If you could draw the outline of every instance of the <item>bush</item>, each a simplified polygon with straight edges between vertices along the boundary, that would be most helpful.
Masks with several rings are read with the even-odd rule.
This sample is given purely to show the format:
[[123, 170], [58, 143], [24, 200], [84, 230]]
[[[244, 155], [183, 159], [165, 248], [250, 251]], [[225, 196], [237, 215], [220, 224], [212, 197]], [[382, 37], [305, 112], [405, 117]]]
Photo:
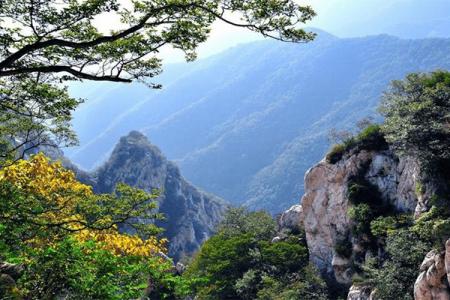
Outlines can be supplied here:
[[335, 144], [327, 154], [326, 157], [326, 161], [329, 163], [334, 164], [341, 160], [345, 153], [354, 150], [358, 151], [365, 150], [383, 150], [388, 148], [388, 145], [385, 139], [381, 129], [380, 125], [376, 124], [369, 124], [359, 133], [355, 136], [351, 136], [343, 140], [341, 144]]
[[350, 239], [348, 234], [342, 237], [338, 237], [335, 244], [335, 251], [339, 256], [347, 258], [350, 258], [352, 254], [353, 250], [353, 246]]
[[334, 164], [341, 160], [346, 150], [346, 147], [342, 144], [335, 144], [332, 148], [327, 154], [326, 157], [326, 161], [329, 163]]
[[371, 220], [370, 227], [371, 233], [376, 237], [386, 237], [388, 234], [393, 232], [397, 227], [397, 221], [394, 217], [390, 216], [388, 217], [379, 217], [372, 221]]
[[348, 215], [354, 223], [352, 227], [352, 233], [356, 236], [360, 236], [370, 234], [370, 221], [374, 218], [374, 213], [368, 204], [363, 203], [349, 208]]
[[423, 242], [417, 235], [409, 230], [397, 230], [394, 234], [389, 234], [386, 243], [387, 260], [381, 263], [374, 260], [367, 261], [363, 268], [368, 279], [372, 286], [376, 291], [375, 299], [391, 299], [393, 300], [414, 299], [413, 292], [414, 283], [417, 277], [420, 265], [424, 257], [431, 247], [431, 245]]
[[380, 238], [384, 238], [393, 233], [398, 229], [408, 227], [413, 224], [414, 221], [412, 216], [409, 214], [399, 214], [401, 215], [389, 216], [385, 217], [381, 216], [377, 218], [370, 223], [371, 233], [376, 237]]

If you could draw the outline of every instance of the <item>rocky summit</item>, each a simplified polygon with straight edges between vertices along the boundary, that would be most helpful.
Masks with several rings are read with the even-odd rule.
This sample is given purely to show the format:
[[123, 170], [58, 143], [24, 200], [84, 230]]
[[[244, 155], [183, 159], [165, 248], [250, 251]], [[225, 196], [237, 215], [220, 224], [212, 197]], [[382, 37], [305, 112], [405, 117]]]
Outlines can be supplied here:
[[166, 220], [158, 221], [157, 225], [164, 229], [164, 235], [169, 241], [169, 254], [174, 260], [178, 260], [186, 255], [190, 255], [209, 237], [213, 234], [215, 227], [220, 220], [226, 207], [225, 202], [217, 197], [199, 190], [189, 183], [182, 177], [178, 168], [175, 164], [167, 160], [156, 146], [152, 145], [144, 135], [136, 131], [132, 131], [126, 136], [121, 138], [112, 153], [108, 161], [89, 176], [84, 172], [78, 173], [83, 175], [80, 179], [92, 185], [96, 193], [107, 193], [112, 192], [117, 183], [124, 183], [150, 192], [155, 189], [161, 190], [161, 194], [159, 198], [159, 212], [164, 214]]

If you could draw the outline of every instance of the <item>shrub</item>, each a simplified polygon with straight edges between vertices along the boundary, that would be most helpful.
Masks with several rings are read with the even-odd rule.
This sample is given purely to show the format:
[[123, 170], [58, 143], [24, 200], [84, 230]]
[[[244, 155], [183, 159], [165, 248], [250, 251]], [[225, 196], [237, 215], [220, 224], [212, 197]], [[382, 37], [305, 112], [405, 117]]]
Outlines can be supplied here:
[[420, 265], [425, 255], [430, 249], [430, 244], [425, 243], [414, 233], [409, 230], [397, 230], [394, 234], [389, 234], [386, 243], [387, 260], [381, 263], [374, 259], [368, 260], [363, 267], [366, 277], [376, 291], [375, 299], [391, 299], [393, 300], [414, 299], [413, 292], [414, 283], [416, 279]]
[[372, 221], [370, 225], [371, 227], [371, 232], [375, 237], [384, 238], [398, 230], [402, 228], [410, 227], [414, 222], [414, 220], [411, 214], [405, 214], [399, 214], [392, 216], [381, 216]]
[[351, 257], [353, 250], [352, 248], [353, 246], [350, 239], [348, 234], [344, 236], [339, 236], [336, 241], [335, 246], [335, 251], [339, 256], [347, 258]]
[[326, 161], [329, 163], [334, 164], [341, 160], [344, 154], [354, 149], [358, 151], [365, 150], [380, 150], [387, 149], [388, 145], [385, 139], [381, 129], [380, 125], [376, 124], [369, 124], [359, 133], [355, 136], [350, 135], [346, 138], [339, 144], [335, 144], [327, 154], [326, 157]]
[[364, 203], [348, 208], [348, 215], [354, 223], [352, 227], [352, 233], [356, 236], [360, 236], [366, 234], [370, 234], [370, 221], [374, 218], [374, 213], [368, 204]]
[[384, 237], [393, 232], [397, 227], [397, 221], [394, 217], [390, 216], [388, 217], [379, 217], [374, 220], [370, 222], [370, 226], [371, 232], [375, 237]]
[[329, 163], [334, 164], [341, 160], [346, 150], [346, 147], [342, 144], [335, 144], [327, 154], [326, 157], [326, 161]]

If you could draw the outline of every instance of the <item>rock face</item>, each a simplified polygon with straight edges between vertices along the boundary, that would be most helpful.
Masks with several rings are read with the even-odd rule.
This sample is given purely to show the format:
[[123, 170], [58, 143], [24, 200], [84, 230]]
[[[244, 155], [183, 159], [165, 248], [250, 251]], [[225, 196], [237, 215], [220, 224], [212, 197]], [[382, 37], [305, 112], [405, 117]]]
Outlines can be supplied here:
[[151, 144], [145, 136], [137, 131], [133, 131], [127, 137], [122, 137], [112, 153], [110, 159], [89, 177], [84, 173], [81, 179], [94, 186], [94, 192], [107, 193], [112, 191], [117, 183], [124, 183], [150, 192], [155, 188], [162, 191], [159, 201], [159, 212], [164, 213], [166, 220], [156, 223], [165, 229], [165, 237], [169, 239], [169, 255], [177, 261], [184, 256], [191, 254], [214, 232], [214, 228], [221, 219], [226, 208], [226, 204], [219, 198], [198, 190], [182, 177], [176, 165], [166, 159], [157, 147]]
[[450, 294], [449, 284], [450, 278], [450, 240], [448, 240], [444, 251], [440, 251], [432, 250], [426, 255], [423, 262], [420, 267], [420, 274], [417, 279], [414, 286], [414, 296], [416, 300], [450, 300]]
[[350, 287], [349, 292], [347, 298], [347, 300], [372, 300], [373, 298], [371, 295], [371, 290], [370, 288], [365, 286], [360, 286], [354, 285]]
[[[353, 176], [362, 176], [369, 182], [377, 188], [382, 198], [386, 203], [390, 203], [396, 210], [404, 212], [414, 212], [419, 202], [416, 195], [416, 182], [418, 175], [418, 166], [411, 160], [398, 160], [390, 150], [378, 151], [369, 151], [363, 150], [356, 153], [350, 154], [333, 165], [324, 160], [308, 171], [305, 176], [305, 193], [302, 199], [303, 221], [311, 260], [328, 279], [344, 285], [350, 286], [352, 273], [352, 258], [341, 257], [335, 252], [335, 247], [340, 238], [348, 235], [351, 224], [348, 214], [350, 204], [347, 196], [349, 181]], [[352, 240], [352, 252], [364, 251]]]
[[294, 205], [289, 209], [282, 213], [278, 221], [279, 228], [282, 229], [288, 229], [296, 231], [303, 227], [303, 210], [302, 205]]

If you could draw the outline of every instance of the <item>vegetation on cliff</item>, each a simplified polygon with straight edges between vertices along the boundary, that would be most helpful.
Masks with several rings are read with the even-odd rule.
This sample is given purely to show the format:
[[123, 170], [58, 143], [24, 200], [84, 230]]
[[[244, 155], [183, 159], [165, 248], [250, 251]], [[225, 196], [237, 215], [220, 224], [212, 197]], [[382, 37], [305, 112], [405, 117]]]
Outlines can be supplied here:
[[[393, 82], [390, 89], [384, 95], [380, 110], [385, 119], [381, 125], [371, 125], [359, 135], [346, 137], [343, 143], [333, 147], [327, 157], [327, 161], [334, 164], [361, 150], [384, 150], [379, 148], [372, 148], [373, 143], [365, 144], [365, 136], [377, 137], [378, 145], [387, 145], [396, 152], [399, 157], [409, 157], [416, 161], [420, 169], [420, 175], [415, 183], [415, 196], [425, 202], [420, 210], [415, 212], [415, 216], [395, 209], [382, 200], [378, 190], [368, 181], [367, 177], [354, 177], [349, 180], [347, 196], [351, 205], [348, 212], [352, 224], [349, 235], [336, 244], [336, 251], [340, 256], [349, 257], [355, 254], [351, 249], [356, 244], [364, 249], [365, 257], [354, 257], [354, 284], [370, 287], [374, 294], [375, 299], [414, 299], [414, 284], [419, 273], [419, 268], [426, 254], [432, 249], [441, 252], [449, 236], [450, 224], [449, 200], [448, 195], [450, 184], [448, 168], [450, 158], [448, 153], [450, 136], [449, 122], [450, 110], [450, 73], [445, 71], [437, 71], [429, 74], [410, 74], [403, 80]], [[365, 174], [364, 166], [359, 166], [361, 174]]]

